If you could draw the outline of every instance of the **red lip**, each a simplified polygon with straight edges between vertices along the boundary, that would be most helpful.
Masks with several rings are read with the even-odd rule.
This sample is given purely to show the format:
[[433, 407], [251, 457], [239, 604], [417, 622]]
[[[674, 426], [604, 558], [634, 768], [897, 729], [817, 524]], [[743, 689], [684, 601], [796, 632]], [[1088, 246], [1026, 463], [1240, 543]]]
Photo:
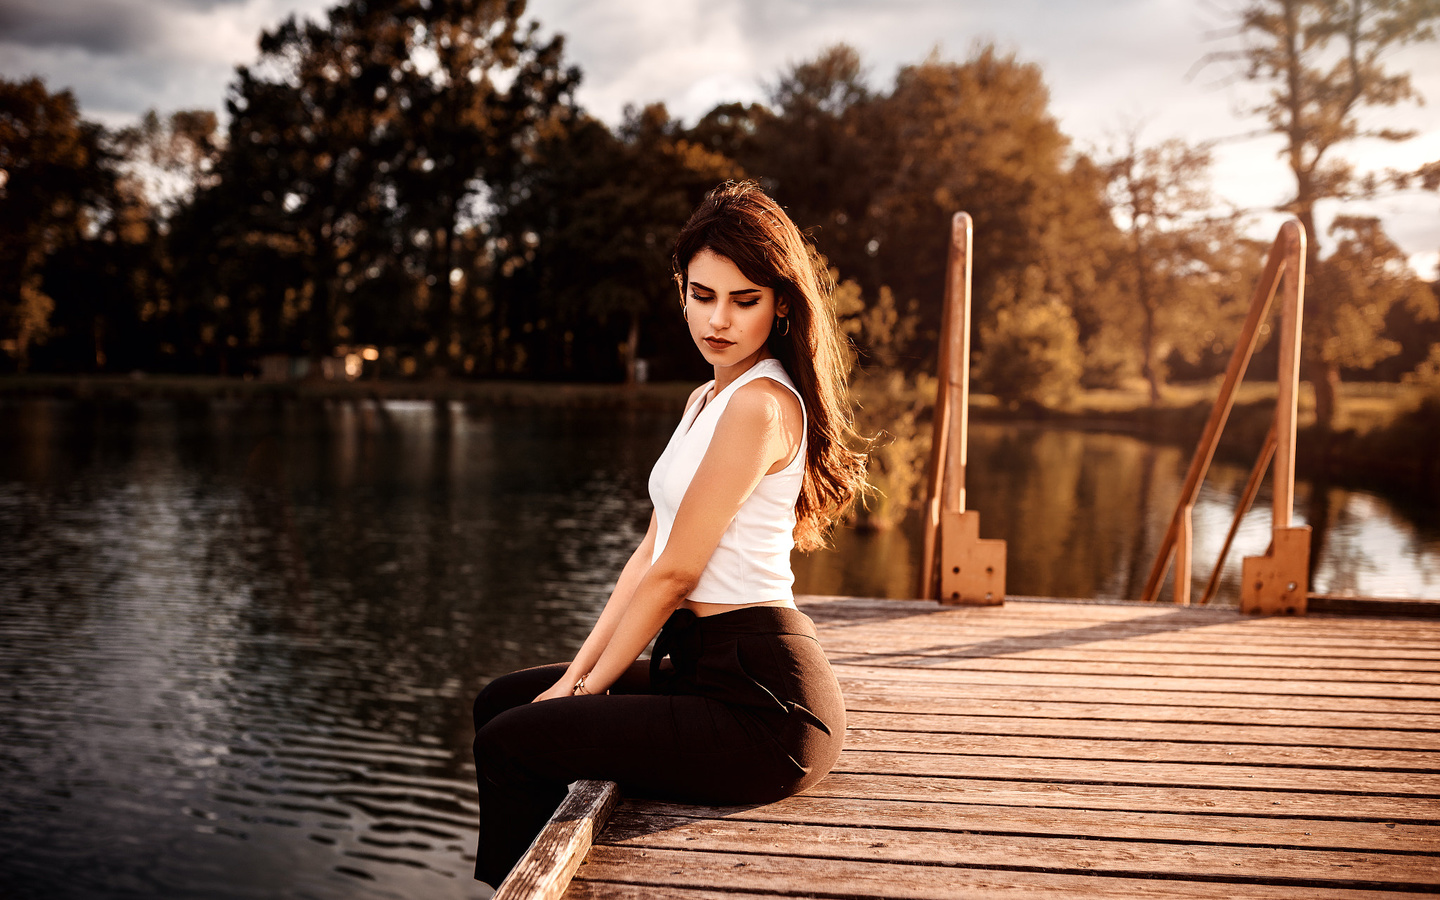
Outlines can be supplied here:
[[733, 342], [714, 337], [707, 337], [703, 340], [714, 349], [721, 350], [734, 344]]

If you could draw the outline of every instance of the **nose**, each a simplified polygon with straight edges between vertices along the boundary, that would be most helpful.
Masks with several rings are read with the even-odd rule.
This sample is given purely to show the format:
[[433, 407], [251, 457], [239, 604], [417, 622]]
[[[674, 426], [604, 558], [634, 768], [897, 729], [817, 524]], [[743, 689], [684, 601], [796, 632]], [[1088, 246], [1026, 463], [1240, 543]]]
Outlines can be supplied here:
[[713, 304], [711, 314], [708, 321], [713, 330], [719, 331], [728, 327], [729, 321], [729, 304], [727, 300], [723, 299], [717, 299], [717, 301]]

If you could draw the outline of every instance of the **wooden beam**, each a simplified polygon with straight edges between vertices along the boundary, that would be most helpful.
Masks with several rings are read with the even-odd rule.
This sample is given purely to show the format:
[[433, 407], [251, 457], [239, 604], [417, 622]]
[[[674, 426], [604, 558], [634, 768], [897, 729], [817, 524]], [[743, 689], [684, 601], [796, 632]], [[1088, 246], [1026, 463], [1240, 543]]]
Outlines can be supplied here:
[[946, 510], [941, 512], [941, 543], [940, 602], [947, 605], [996, 606], [1003, 604], [1005, 596], [1006, 562], [1006, 543], [1002, 540], [979, 539], [979, 512], [954, 512]]
[[968, 433], [969, 350], [970, 334], [970, 262], [973, 243], [973, 221], [967, 212], [956, 212], [952, 218], [941, 323], [936, 402], [934, 406], [930, 466], [930, 488], [926, 511], [920, 593], [922, 599], [935, 599], [939, 588], [936, 561], [943, 530], [941, 515], [944, 510], [963, 512], [965, 508], [964, 474]]
[[1177, 505], [1146, 583], [1141, 599], [1148, 602], [1157, 600], [1161, 586], [1175, 554], [1185, 508], [1194, 505], [1234, 401], [1236, 391], [1255, 349], [1261, 326], [1266, 321], [1283, 272], [1297, 242], [1303, 259], [1303, 227], [1293, 218], [1282, 225], [1271, 247], [1263, 273], [1252, 295], [1249, 311], [1229, 363], [1217, 397], [1186, 475]]
[[1200, 605], [1208, 604], [1218, 589], [1225, 562], [1242, 520], [1251, 508], [1276, 449], [1276, 424], [1272, 422], [1259, 455], [1239, 498], [1233, 518], [1210, 578], [1200, 601]]
[[609, 781], [582, 780], [571, 785], [569, 793], [521, 859], [495, 892], [491, 900], [559, 900], [617, 804], [619, 797], [617, 785]]

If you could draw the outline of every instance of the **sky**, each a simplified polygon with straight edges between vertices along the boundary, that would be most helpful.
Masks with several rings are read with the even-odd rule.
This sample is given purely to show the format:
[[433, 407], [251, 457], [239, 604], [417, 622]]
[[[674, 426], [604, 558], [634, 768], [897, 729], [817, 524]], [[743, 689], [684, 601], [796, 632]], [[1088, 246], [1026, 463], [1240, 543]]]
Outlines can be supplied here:
[[[565, 35], [568, 60], [585, 74], [578, 100], [594, 115], [615, 124], [626, 105], [665, 101], [672, 114], [692, 122], [720, 101], [762, 101], [779, 72], [842, 40], [859, 49], [873, 87], [886, 90], [901, 66], [921, 61], [932, 52], [960, 61], [985, 42], [1041, 67], [1051, 92], [1051, 111], [1078, 151], [1102, 154], [1127, 130], [1139, 124], [1143, 143], [1177, 137], [1193, 142], [1214, 141], [1213, 189], [1222, 200], [1254, 213], [1252, 233], [1272, 237], [1282, 217], [1269, 211], [1293, 192], [1293, 180], [1279, 157], [1279, 138], [1257, 135], [1264, 122], [1239, 111], [1263, 98], [1262, 89], [1238, 79], [1235, 64], [1197, 65], [1209, 54], [1239, 46], [1226, 32], [1239, 0], [765, 0], [532, 0], [527, 13], [547, 32]], [[254, 61], [259, 33], [293, 14], [319, 17], [332, 0], [0, 0], [0, 78], [41, 76], [52, 90], [70, 88], [86, 116], [113, 125], [130, 123], [148, 109], [221, 108], [235, 65]], [[1415, 129], [1420, 135], [1400, 145], [1365, 139], [1343, 147], [1344, 156], [1364, 169], [1409, 168], [1440, 159], [1440, 42], [1401, 50], [1390, 58], [1392, 68], [1411, 71], [1415, 85], [1430, 102], [1365, 115], [1366, 124]], [[1440, 194], [1414, 191], [1344, 207], [1347, 213], [1377, 215], [1423, 277], [1435, 278], [1440, 259]], [[1322, 229], [1336, 205], [1321, 208]]]

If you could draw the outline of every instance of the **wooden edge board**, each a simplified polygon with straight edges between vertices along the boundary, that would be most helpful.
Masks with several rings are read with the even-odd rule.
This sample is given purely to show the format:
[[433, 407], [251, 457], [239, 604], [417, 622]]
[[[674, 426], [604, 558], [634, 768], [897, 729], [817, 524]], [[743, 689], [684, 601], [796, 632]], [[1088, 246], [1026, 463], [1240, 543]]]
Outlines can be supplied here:
[[1357, 597], [1333, 596], [1311, 594], [1307, 605], [1308, 611], [1338, 616], [1426, 618], [1431, 619], [1440, 618], [1440, 601], [1426, 599]]
[[512, 871], [494, 893], [492, 900], [559, 900], [619, 801], [618, 785], [610, 781], [582, 780], [571, 785], [569, 793]]
[[965, 900], [1053, 898], [1094, 898], [1098, 900], [1229, 900], [1239, 897], [1256, 900], [1394, 900], [1436, 896], [1430, 890], [1406, 891], [1391, 885], [1337, 887], [1274, 885], [1254, 880], [1203, 881], [1146, 874], [1140, 877], [956, 867], [848, 859], [815, 860], [790, 856], [708, 850], [699, 852], [649, 848], [644, 869], [633, 867], [634, 850], [597, 846], [572, 896], [577, 900], [627, 900], [656, 897], [747, 898], [758, 896], [832, 898], [836, 900]]

